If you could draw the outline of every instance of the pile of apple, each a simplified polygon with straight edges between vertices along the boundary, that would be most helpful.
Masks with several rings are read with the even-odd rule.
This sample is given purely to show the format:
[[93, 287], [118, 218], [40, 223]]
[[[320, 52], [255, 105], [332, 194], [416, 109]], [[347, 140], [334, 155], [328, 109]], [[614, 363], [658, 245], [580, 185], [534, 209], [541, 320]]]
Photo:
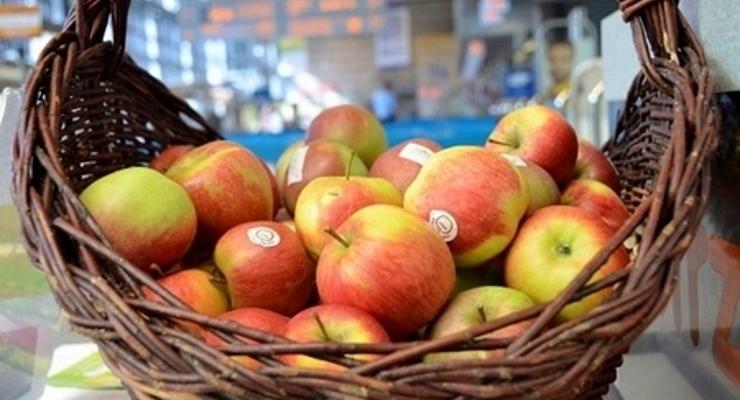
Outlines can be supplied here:
[[[439, 338], [555, 298], [630, 216], [617, 194], [617, 174], [607, 158], [594, 146], [578, 141], [572, 126], [556, 112], [537, 105], [515, 111], [501, 119], [484, 146], [459, 146], [443, 149], [433, 141], [417, 138], [388, 149], [384, 127], [364, 108], [348, 105], [326, 109], [311, 123], [304, 141], [290, 146], [279, 159], [275, 173], [248, 149], [228, 141], [215, 141], [199, 146], [167, 147], [148, 167], [128, 167], [98, 179], [81, 193], [81, 200], [115, 249], [132, 264], [158, 278], [161, 285], [197, 312], [229, 320], [299, 342], [375, 343], [424, 337]], [[572, 320], [597, 306], [611, 293], [608, 287], [563, 308], [554, 323]], [[338, 369], [339, 365], [302, 355], [282, 355], [280, 360], [293, 366]], [[619, 247], [592, 278], [596, 280], [627, 265], [628, 253]], [[500, 357], [500, 350], [430, 354], [425, 360]], [[217, 347], [224, 342], [194, 322], [179, 321], [182, 326]], [[532, 323], [525, 321], [487, 335], [494, 338], [516, 336]], [[261, 364], [247, 356], [238, 359], [251, 368]], [[150, 300], [163, 301], [149, 289], [143, 290]], [[357, 359], [372, 360], [375, 355], [354, 355]]]

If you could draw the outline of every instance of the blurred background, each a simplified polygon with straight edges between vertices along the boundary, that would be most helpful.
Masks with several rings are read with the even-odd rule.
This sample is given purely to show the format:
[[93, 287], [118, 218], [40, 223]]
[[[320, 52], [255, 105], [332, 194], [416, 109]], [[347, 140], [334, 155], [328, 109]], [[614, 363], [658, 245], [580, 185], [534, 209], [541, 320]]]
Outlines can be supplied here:
[[[293, 141], [319, 111], [328, 106], [349, 102], [367, 106], [387, 124], [392, 143], [412, 135], [433, 134], [444, 144], [460, 141], [481, 143], [492, 126], [494, 118], [530, 101], [548, 104], [559, 109], [581, 127], [582, 134], [599, 143], [606, 135], [600, 60], [598, 21], [616, 9], [616, 2], [598, 0], [216, 0], [136, 0], [131, 5], [126, 49], [134, 60], [186, 100], [220, 131], [230, 135], [253, 135], [239, 139], [273, 162], [283, 145]], [[46, 41], [60, 29], [74, 0], [0, 0], [0, 19], [16, 29], [0, 28], [0, 86], [21, 86]], [[262, 140], [264, 135], [282, 135], [268, 141]]]

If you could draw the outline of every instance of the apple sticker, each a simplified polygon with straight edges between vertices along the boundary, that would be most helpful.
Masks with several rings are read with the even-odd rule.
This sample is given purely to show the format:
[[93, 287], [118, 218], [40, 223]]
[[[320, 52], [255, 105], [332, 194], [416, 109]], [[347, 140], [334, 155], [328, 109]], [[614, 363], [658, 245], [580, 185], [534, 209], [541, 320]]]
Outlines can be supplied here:
[[261, 247], [266, 248], [274, 247], [280, 244], [281, 239], [279, 234], [274, 230], [270, 228], [266, 227], [253, 227], [255, 228], [250, 228], [247, 232], [248, 239], [254, 244]]
[[456, 238], [458, 234], [458, 224], [455, 218], [447, 211], [438, 209], [433, 209], [429, 215], [429, 223], [440, 235], [446, 242], [450, 242]]

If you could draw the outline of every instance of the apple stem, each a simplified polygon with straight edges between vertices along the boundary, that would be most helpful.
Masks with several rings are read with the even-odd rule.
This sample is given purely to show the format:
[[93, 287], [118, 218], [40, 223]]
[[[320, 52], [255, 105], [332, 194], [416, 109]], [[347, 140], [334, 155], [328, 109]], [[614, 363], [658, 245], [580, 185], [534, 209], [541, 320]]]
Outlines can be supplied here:
[[485, 322], [487, 321], [487, 317], [485, 312], [485, 308], [481, 305], [477, 307], [478, 313], [481, 319], [481, 322]]
[[324, 325], [319, 316], [318, 313], [314, 313], [313, 316], [319, 327], [326, 341], [330, 341], [329, 336]]
[[357, 154], [353, 151], [350, 156], [349, 162], [346, 168], [345, 175], [345, 179], [348, 180], [350, 179], [351, 171], [353, 162], [356, 155]]
[[488, 142], [491, 143], [508, 147], [514, 148], [515, 146], [506, 142], [499, 141], [494, 139], [488, 139]]
[[350, 244], [342, 237], [332, 228], [328, 228], [324, 230], [324, 231], [341, 244], [346, 248], [349, 248]]

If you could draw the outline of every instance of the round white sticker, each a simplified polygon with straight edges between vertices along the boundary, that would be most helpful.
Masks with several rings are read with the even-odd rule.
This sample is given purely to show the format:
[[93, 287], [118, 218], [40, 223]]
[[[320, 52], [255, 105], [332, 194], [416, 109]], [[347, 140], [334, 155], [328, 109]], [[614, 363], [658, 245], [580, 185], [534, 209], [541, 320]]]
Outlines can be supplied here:
[[303, 180], [303, 169], [306, 159], [306, 155], [308, 150], [308, 146], [303, 146], [296, 150], [289, 164], [287, 174], [287, 185], [291, 185], [295, 183], [299, 182]]
[[450, 242], [456, 238], [458, 234], [458, 224], [456, 220], [449, 212], [438, 209], [434, 209], [429, 214], [429, 223], [440, 235], [446, 242]]
[[270, 228], [266, 227], [256, 227], [248, 229], [247, 234], [249, 240], [254, 244], [260, 246], [264, 248], [268, 248], [277, 246], [281, 240], [280, 235], [274, 230]]

